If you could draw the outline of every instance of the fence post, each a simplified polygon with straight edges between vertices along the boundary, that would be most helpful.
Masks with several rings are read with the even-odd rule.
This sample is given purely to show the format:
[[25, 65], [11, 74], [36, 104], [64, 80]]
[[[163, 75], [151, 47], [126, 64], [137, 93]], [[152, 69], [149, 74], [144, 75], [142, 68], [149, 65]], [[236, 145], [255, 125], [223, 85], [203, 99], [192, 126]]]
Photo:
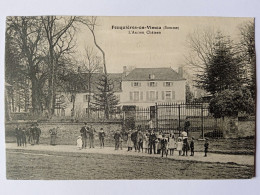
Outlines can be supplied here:
[[202, 139], [204, 139], [204, 122], [203, 109], [203, 104], [201, 104], [201, 123], [202, 135]]
[[158, 107], [156, 102], [155, 105], [155, 110], [156, 114], [155, 112], [156, 122], [156, 130], [158, 133]]
[[181, 111], [180, 113], [181, 109], [180, 111], [181, 108], [179, 103], [178, 108], [178, 116], [179, 120], [178, 122], [179, 134], [180, 137], [181, 133], [181, 124], [180, 119], [181, 121], [181, 115], [180, 117]]

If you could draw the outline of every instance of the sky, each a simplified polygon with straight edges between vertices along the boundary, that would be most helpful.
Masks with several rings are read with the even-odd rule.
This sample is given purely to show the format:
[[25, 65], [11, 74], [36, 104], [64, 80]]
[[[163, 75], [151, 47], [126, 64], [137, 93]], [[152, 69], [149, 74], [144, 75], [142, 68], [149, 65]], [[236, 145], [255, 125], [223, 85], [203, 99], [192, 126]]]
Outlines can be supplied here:
[[[137, 68], [160, 67], [171, 67], [176, 70], [185, 64], [184, 55], [188, 55], [189, 49], [187, 46], [187, 35], [195, 31], [210, 28], [216, 30], [220, 30], [223, 34], [231, 36], [234, 40], [238, 39], [239, 33], [239, 26], [244, 23], [253, 19], [254, 18], [210, 17], [98, 17], [97, 20], [98, 25], [95, 30], [97, 42], [106, 53], [106, 61], [108, 73], [119, 73], [123, 71], [123, 66], [133, 66]], [[82, 58], [85, 47], [95, 47], [93, 43], [93, 39], [91, 34], [87, 27], [82, 25], [77, 35], [78, 46], [77, 49], [77, 58]], [[126, 30], [114, 29], [117, 27], [122, 27], [125, 26], [137, 26], [146, 27], [146, 29], [142, 30], [137, 29], [136, 32], [144, 32], [144, 34], [132, 34], [132, 30]], [[153, 31], [159, 32], [162, 34], [146, 34], [147, 31], [147, 26], [160, 27], [162, 29], [150, 30]], [[170, 27], [175, 27], [175, 29], [164, 29], [165, 26]], [[97, 53], [101, 56], [101, 54], [97, 49]]]

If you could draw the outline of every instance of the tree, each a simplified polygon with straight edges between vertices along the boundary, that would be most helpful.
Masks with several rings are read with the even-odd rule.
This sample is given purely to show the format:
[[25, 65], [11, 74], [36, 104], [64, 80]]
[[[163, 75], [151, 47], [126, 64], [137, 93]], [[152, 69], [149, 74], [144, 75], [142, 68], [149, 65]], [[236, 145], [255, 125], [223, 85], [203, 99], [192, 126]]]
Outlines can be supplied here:
[[191, 103], [194, 99], [194, 95], [191, 91], [189, 83], [188, 85], [187, 83], [185, 87], [186, 95], [186, 103]]
[[[94, 43], [97, 48], [102, 54], [103, 67], [104, 71], [104, 75], [103, 75], [105, 80], [104, 81], [104, 96], [108, 96], [108, 94], [106, 94], [106, 90], [107, 92], [109, 87], [108, 85], [109, 81], [108, 82], [108, 77], [106, 63], [105, 51], [103, 50], [97, 42], [95, 32], [95, 28], [97, 25], [97, 17], [78, 17], [77, 20], [78, 21], [87, 26], [87, 27], [90, 31], [93, 37]], [[110, 113], [109, 107], [110, 109], [109, 102], [105, 102], [104, 106], [105, 112], [106, 117], [109, 117], [109, 111]], [[104, 97], [104, 100], [107, 101], [108, 101], [109, 98], [108, 97]]]
[[[108, 77], [103, 74], [100, 78], [97, 84], [97, 86], [98, 92], [94, 95], [95, 103], [95, 108], [104, 111], [105, 118], [108, 119], [110, 114], [116, 111], [117, 105], [119, 104], [119, 100], [115, 95], [113, 89], [113, 83]], [[108, 110], [107, 108], [108, 106]], [[106, 87], [107, 86], [109, 87]]]
[[[32, 93], [31, 92], [32, 100], [32, 108], [34, 114], [41, 114], [43, 109], [41, 97], [42, 97], [42, 89], [45, 81], [48, 74], [45, 70], [45, 64], [44, 62], [45, 58], [44, 53], [44, 49], [40, 46], [44, 45], [44, 41], [42, 31], [41, 20], [37, 17], [7, 17], [7, 33], [12, 43], [12, 47], [7, 48], [7, 55], [8, 55], [6, 63], [7, 71], [11, 69], [15, 66], [15, 69], [12, 70], [16, 72], [15, 77], [18, 75], [24, 75], [23, 82], [18, 82], [27, 89], [26, 80], [29, 79], [31, 83]], [[10, 65], [9, 61], [13, 56], [16, 60], [14, 65]], [[14, 56], [19, 56], [19, 60], [17, 57]], [[10, 48], [13, 51], [9, 51]]]
[[93, 48], [90, 48], [86, 47], [85, 49], [85, 53], [84, 58], [82, 62], [84, 70], [86, 70], [87, 74], [88, 82], [88, 113], [87, 113], [89, 118], [90, 114], [91, 106], [91, 96], [93, 91], [92, 90], [92, 86], [93, 80], [92, 82], [92, 77], [94, 73], [98, 73], [100, 70], [100, 68], [101, 60], [93, 50]]
[[216, 118], [233, 117], [237, 117], [239, 112], [245, 112], [249, 114], [254, 112], [254, 103], [249, 90], [245, 88], [242, 88], [238, 90], [233, 90], [227, 89], [220, 92], [217, 92], [211, 100], [209, 106], [210, 112], [214, 114], [212, 115]]
[[187, 39], [187, 48], [188, 48], [190, 52], [189, 54], [185, 56], [186, 62], [190, 69], [194, 70], [199, 73], [204, 72], [205, 69], [207, 69], [209, 60], [210, 60], [214, 52], [215, 45], [217, 33], [213, 28], [205, 28], [201, 30], [195, 29], [192, 33], [188, 34]]
[[248, 75], [246, 75], [248, 79], [247, 81], [253, 98], [255, 101], [256, 95], [256, 63], [255, 44], [255, 27], [254, 22], [246, 22], [248, 23], [244, 23], [240, 28], [240, 39], [239, 46], [241, 54], [242, 58], [243, 57], [245, 65], [245, 69]]
[[77, 17], [47, 16], [41, 16], [41, 20], [44, 30], [44, 34], [47, 40], [47, 49], [48, 47], [47, 59], [49, 72], [48, 83], [48, 103], [47, 107], [50, 114], [54, 114], [56, 98], [56, 93], [57, 69], [59, 62], [60, 57], [65, 53], [70, 53], [73, 47], [71, 45], [73, 41], [74, 35], [74, 29], [75, 29], [73, 25]]
[[227, 37], [225, 37], [220, 34], [217, 35], [213, 51], [211, 58], [208, 59], [207, 66], [203, 72], [197, 75], [199, 79], [197, 80], [197, 84], [205, 90], [213, 95], [217, 92], [220, 92], [226, 89], [237, 89], [241, 86], [242, 80], [241, 75], [242, 61], [240, 57], [236, 54], [236, 50], [234, 49], [232, 41]]

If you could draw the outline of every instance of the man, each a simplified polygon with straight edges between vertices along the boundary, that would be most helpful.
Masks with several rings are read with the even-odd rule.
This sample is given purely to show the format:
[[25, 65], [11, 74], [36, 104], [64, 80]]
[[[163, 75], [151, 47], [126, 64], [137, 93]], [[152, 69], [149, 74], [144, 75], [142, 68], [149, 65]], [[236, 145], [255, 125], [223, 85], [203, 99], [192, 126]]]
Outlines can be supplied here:
[[187, 117], [185, 120], [184, 127], [184, 131], [187, 133], [187, 137], [189, 132], [190, 126], [191, 125], [189, 120], [188, 119]]
[[90, 148], [94, 148], [94, 135], [96, 131], [95, 130], [92, 125], [91, 125], [89, 129], [89, 134]]
[[34, 128], [35, 128], [36, 144], [39, 144], [39, 140], [41, 133], [41, 129], [39, 128], [37, 123], [36, 123]]
[[137, 141], [138, 147], [138, 151], [139, 153], [141, 149], [143, 153], [143, 134], [139, 128], [137, 135]]
[[115, 150], [118, 150], [119, 148], [119, 144], [121, 136], [120, 132], [118, 131], [117, 131], [114, 136], [115, 142]]
[[81, 129], [80, 131], [82, 139], [82, 149], [85, 148], [86, 150], [87, 142], [87, 136], [88, 130], [87, 123], [84, 123], [84, 125]]
[[150, 149], [150, 153], [151, 155], [153, 150], [155, 155], [156, 153], [155, 148], [156, 140], [156, 136], [153, 130], [151, 130], [151, 133], [149, 135], [149, 143]]
[[105, 134], [103, 128], [99, 129], [101, 130], [99, 133], [100, 147], [100, 148], [104, 148], [104, 140]]
[[138, 148], [138, 145], [137, 140], [138, 142], [137, 137], [138, 131], [135, 130], [131, 135], [131, 139], [134, 145], [135, 151], [136, 152]]
[[21, 146], [21, 143], [22, 139], [21, 141], [22, 137], [22, 131], [20, 127], [19, 128], [19, 124], [18, 123], [15, 130], [15, 134], [17, 141], [17, 146]]

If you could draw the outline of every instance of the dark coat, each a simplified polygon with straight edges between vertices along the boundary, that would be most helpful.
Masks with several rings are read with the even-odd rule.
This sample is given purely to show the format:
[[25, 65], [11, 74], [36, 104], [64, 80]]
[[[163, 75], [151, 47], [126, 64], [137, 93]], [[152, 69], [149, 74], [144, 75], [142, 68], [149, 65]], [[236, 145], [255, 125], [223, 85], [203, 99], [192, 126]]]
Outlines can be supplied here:
[[80, 132], [82, 137], [86, 138], [87, 136], [87, 126], [86, 128], [85, 126], [81, 128]]

